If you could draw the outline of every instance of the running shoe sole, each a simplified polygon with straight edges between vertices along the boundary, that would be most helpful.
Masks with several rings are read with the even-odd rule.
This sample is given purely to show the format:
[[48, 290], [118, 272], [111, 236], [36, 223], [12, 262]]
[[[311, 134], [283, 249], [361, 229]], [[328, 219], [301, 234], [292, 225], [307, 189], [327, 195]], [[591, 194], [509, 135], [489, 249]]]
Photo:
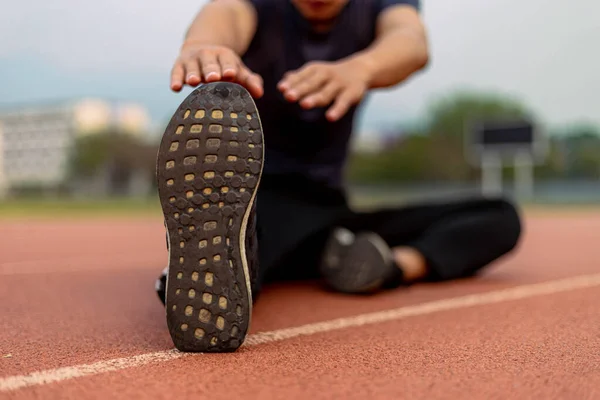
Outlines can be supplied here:
[[392, 262], [392, 252], [382, 238], [373, 233], [362, 233], [355, 236], [350, 232], [344, 229], [336, 229], [329, 240], [324, 252], [324, 258], [321, 268], [321, 273], [327, 285], [336, 291], [351, 294], [368, 294], [376, 292], [383, 287], [390, 274]]
[[191, 93], [182, 103], [170, 121], [160, 144], [157, 160], [158, 190], [168, 236], [169, 262], [166, 287], [166, 310], [168, 327], [176, 349], [187, 352], [233, 352], [242, 345], [250, 325], [252, 309], [251, 280], [245, 244], [248, 224], [262, 173], [264, 154], [262, 127], [256, 106], [249, 93], [241, 86], [233, 83], [219, 82], [202, 85]]

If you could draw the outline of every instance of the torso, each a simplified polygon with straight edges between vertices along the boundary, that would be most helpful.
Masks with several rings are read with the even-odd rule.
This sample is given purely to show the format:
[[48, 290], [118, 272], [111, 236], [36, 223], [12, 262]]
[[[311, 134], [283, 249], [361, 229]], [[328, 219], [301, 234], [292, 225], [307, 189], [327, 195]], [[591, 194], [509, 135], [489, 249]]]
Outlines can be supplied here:
[[337, 61], [366, 48], [374, 39], [376, 11], [372, 0], [350, 1], [327, 34], [315, 34], [288, 0], [253, 0], [259, 16], [258, 28], [255, 37], [243, 59], [247, 66], [264, 79], [264, 96], [256, 101], [261, 117], [265, 138], [266, 151], [265, 174], [300, 174], [318, 182], [337, 187], [342, 185], [344, 168], [357, 107], [353, 107], [342, 119], [334, 123], [328, 122], [325, 117], [326, 108], [303, 110], [298, 104], [286, 102], [276, 86], [285, 73], [299, 68], [311, 61]]

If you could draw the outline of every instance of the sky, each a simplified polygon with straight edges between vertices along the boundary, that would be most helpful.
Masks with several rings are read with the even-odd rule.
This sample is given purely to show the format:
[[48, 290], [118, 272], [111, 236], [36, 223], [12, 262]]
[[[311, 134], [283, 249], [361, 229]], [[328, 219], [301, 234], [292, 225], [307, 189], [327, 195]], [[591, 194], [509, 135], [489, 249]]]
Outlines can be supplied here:
[[[361, 131], [369, 131], [392, 124], [415, 121], [425, 115], [429, 103], [438, 96], [460, 89], [502, 92], [523, 100], [544, 123], [553, 126], [582, 122], [600, 123], [600, 54], [597, 50], [600, 39], [600, 3], [595, 0], [579, 0], [567, 3], [562, 0], [423, 0], [423, 16], [428, 29], [431, 48], [431, 62], [428, 68], [398, 87], [375, 92], [365, 104], [359, 126]], [[169, 90], [169, 72], [189, 23], [205, 2], [201, 0], [107, 0], [97, 1], [65, 0], [17, 2], [0, 0], [0, 105], [69, 99], [85, 96], [140, 102], [148, 108], [156, 124], [164, 124], [189, 90], [176, 95]]]

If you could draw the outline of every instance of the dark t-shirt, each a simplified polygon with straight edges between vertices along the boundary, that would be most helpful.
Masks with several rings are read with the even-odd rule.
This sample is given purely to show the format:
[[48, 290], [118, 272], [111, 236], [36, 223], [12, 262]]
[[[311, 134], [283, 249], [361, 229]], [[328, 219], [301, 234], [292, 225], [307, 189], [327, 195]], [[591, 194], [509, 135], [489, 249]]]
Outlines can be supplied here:
[[350, 0], [338, 17], [332, 29], [324, 34], [314, 32], [289, 0], [251, 0], [258, 13], [258, 27], [252, 43], [243, 58], [246, 65], [264, 79], [264, 96], [256, 101], [265, 135], [266, 156], [264, 170], [265, 174], [300, 174], [329, 186], [341, 186], [344, 167], [355, 114], [357, 107], [353, 107], [341, 120], [331, 123], [325, 119], [326, 108], [304, 110], [296, 103], [287, 102], [276, 86], [286, 72], [297, 69], [311, 61], [337, 61], [368, 47], [374, 40], [377, 17], [382, 10], [391, 5], [406, 4], [419, 8], [419, 0]]

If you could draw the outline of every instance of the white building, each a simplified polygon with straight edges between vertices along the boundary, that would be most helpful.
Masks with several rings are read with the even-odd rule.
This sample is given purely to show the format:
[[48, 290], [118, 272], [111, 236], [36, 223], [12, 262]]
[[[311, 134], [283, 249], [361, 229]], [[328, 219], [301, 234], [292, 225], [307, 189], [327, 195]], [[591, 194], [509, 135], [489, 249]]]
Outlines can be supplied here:
[[78, 136], [103, 131], [114, 128], [134, 134], [143, 134], [147, 132], [150, 124], [150, 117], [144, 108], [135, 104], [110, 103], [102, 100], [87, 99], [62, 104], [25, 106], [10, 110], [0, 111], [0, 196], [8, 187], [34, 185], [40, 187], [55, 187], [65, 181], [70, 154], [75, 140]]
[[360, 153], [376, 153], [384, 149], [385, 144], [381, 137], [380, 133], [376, 131], [372, 130], [362, 130], [355, 132], [352, 138], [351, 145], [352, 151]]

